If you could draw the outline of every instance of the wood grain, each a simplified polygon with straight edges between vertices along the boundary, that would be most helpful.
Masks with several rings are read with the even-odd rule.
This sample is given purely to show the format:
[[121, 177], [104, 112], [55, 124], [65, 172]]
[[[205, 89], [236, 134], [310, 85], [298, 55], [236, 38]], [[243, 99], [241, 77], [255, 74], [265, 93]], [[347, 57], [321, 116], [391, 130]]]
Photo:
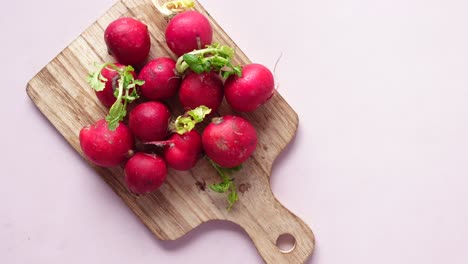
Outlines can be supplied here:
[[[298, 116], [280, 94], [276, 94], [267, 104], [253, 113], [240, 114], [252, 122], [257, 129], [259, 140], [259, 145], [252, 158], [247, 161], [243, 169], [235, 175], [235, 182], [241, 187], [240, 200], [230, 212], [225, 211], [227, 198], [202, 187], [219, 181], [215, 171], [205, 160], [201, 160], [193, 170], [186, 172], [169, 171], [168, 179], [161, 189], [145, 197], [136, 197], [129, 193], [123, 183], [123, 168], [107, 169], [93, 166], [96, 171], [159, 239], [166, 240], [177, 239], [201, 224], [213, 220], [227, 220], [240, 225], [248, 234], [266, 263], [304, 263], [310, 256], [314, 248], [314, 236], [310, 228], [300, 219], [280, 204], [271, 192], [269, 178], [274, 160], [294, 136], [298, 125]], [[152, 4], [150, 0], [123, 0], [116, 4], [78, 37], [32, 79], [27, 86], [27, 93], [40, 110], [58, 130], [76, 151], [83, 155], [79, 145], [78, 133], [82, 127], [104, 117], [107, 110], [100, 104], [92, 90], [85, 81], [86, 74], [94, 68], [94, 62], [114, 61], [107, 53], [103, 37], [104, 28], [112, 21], [123, 16], [131, 16], [141, 20], [148, 25], [151, 33], [152, 49], [149, 57], [167, 56], [174, 57], [167, 48], [164, 39], [164, 30], [167, 23]], [[236, 48], [236, 64], [246, 64], [250, 61], [205, 10], [198, 3], [195, 8], [209, 17], [214, 29], [214, 41], [229, 45]], [[276, 239], [283, 233], [291, 233], [296, 238], [296, 247], [289, 253], [282, 253], [276, 246]], [[233, 113], [227, 104], [224, 102], [219, 112], [223, 115]]]

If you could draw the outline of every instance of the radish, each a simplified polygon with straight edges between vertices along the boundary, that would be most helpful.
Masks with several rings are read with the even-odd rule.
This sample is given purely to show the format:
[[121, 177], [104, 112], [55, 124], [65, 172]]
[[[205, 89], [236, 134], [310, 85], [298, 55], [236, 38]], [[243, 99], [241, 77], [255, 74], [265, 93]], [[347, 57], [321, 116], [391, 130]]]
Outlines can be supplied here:
[[151, 101], [137, 105], [130, 113], [129, 118], [129, 127], [133, 134], [140, 140], [145, 142], [150, 141], [154, 141], [163, 140], [167, 136], [169, 120], [171, 115], [167, 106], [159, 102], [155, 102]]
[[200, 135], [197, 131], [192, 130], [196, 124], [202, 122], [205, 117], [212, 111], [205, 106], [200, 106], [193, 110], [189, 111], [183, 115], [177, 118], [174, 124], [175, 133], [166, 141], [160, 141], [148, 142], [145, 144], [149, 144], [164, 147], [164, 158], [168, 164], [168, 165], [177, 170], [185, 171], [193, 168], [196, 164], [201, 155], [203, 149]]
[[[113, 68], [113, 66], [108, 65], [101, 70], [101, 76], [107, 80], [105, 81], [101, 81], [105, 83], [105, 88], [101, 91], [95, 91], [97, 97], [103, 105], [109, 108], [115, 103], [116, 99], [114, 93], [117, 88], [118, 84], [118, 80], [120, 76], [119, 72]], [[123, 70], [125, 66], [118, 63], [114, 63], [114, 66], [119, 69]], [[133, 71], [130, 73], [136, 78], [135, 72]]]
[[217, 118], [213, 118], [211, 123], [204, 130], [202, 136], [202, 144], [206, 154], [208, 156], [211, 163], [221, 178], [222, 182], [210, 185], [210, 189], [219, 193], [228, 193], [227, 198], [229, 204], [227, 208], [228, 212], [239, 199], [236, 188], [234, 183], [234, 179], [231, 178], [231, 174], [241, 169], [243, 162], [249, 158], [256, 149], [257, 141], [257, 136], [255, 128], [245, 119], [237, 116], [228, 115]]
[[168, 139], [172, 143], [164, 150], [164, 157], [167, 163], [172, 167], [177, 170], [183, 170], [181, 171], [192, 169], [196, 164], [201, 155], [203, 149], [200, 135], [197, 131], [193, 130], [180, 135], [178, 134], [174, 134]]
[[260, 64], [250, 64], [243, 67], [241, 76], [232, 75], [226, 80], [224, 92], [225, 92], [226, 100], [234, 110], [242, 112], [251, 112], [267, 102], [274, 94], [275, 88], [273, 75], [269, 69]]
[[141, 195], [149, 193], [154, 191], [160, 187], [164, 182], [166, 178], [167, 174], [167, 167], [163, 159], [155, 155], [148, 154], [144, 153], [136, 153], [133, 157], [129, 159], [124, 168], [125, 176], [124, 180], [127, 187], [135, 194]]
[[237, 116], [229, 115], [217, 118], [213, 118], [212, 122], [204, 129], [202, 136], [202, 144], [207, 156], [222, 167], [228, 168], [232, 168], [240, 165], [249, 158], [256, 148], [257, 142], [257, 136], [255, 128], [244, 118]]
[[200, 135], [197, 131], [193, 130], [180, 135], [176, 133], [171, 136], [167, 141], [159, 143], [155, 142], [156, 145], [161, 144], [161, 143], [165, 145], [164, 154], [164, 158], [168, 164], [168, 165], [177, 170], [184, 171], [192, 169], [196, 164], [201, 155], [203, 149]]
[[223, 91], [223, 82], [219, 75], [213, 72], [203, 73], [199, 74], [191, 72], [187, 75], [182, 82], [179, 92], [179, 99], [181, 103], [185, 110], [194, 109], [199, 106], [203, 105], [209, 108], [213, 111], [217, 111], [222, 102], [224, 94]]
[[131, 155], [134, 142], [132, 134], [126, 125], [120, 122], [114, 132], [109, 129], [105, 120], [101, 119], [94, 124], [86, 126], [82, 128], [79, 135], [80, 145], [85, 156], [93, 163], [99, 166], [108, 167], [118, 166], [121, 163]]
[[124, 17], [116, 20], [109, 24], [105, 31], [105, 42], [108, 48], [109, 53], [120, 63], [128, 65], [132, 65], [136, 66], [144, 62], [148, 55], [150, 50], [150, 38], [147, 26], [140, 21], [129, 17]]
[[138, 77], [138, 79], [145, 81], [145, 84], [141, 86], [141, 94], [147, 98], [151, 100], [160, 100], [169, 98], [175, 95], [180, 85], [181, 81], [180, 77], [176, 75], [175, 67], [176, 63], [173, 59], [166, 57], [160, 57], [162, 58], [157, 58], [151, 61], [143, 67]]
[[178, 56], [180, 56], [194, 50], [203, 48], [207, 45], [211, 44], [213, 35], [213, 31], [209, 21], [204, 15], [196, 11], [185, 11], [173, 17], [168, 24], [165, 33], [166, 42], [169, 48]]

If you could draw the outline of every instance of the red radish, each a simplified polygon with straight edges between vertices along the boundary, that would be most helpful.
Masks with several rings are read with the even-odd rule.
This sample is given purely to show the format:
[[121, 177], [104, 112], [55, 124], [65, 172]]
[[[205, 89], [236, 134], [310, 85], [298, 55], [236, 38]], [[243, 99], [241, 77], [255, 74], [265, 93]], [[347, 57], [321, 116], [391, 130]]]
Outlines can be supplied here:
[[120, 122], [115, 131], [109, 130], [107, 123], [103, 118], [93, 125], [89, 125], [82, 128], [79, 135], [80, 145], [83, 152], [90, 161], [99, 166], [108, 167], [118, 166], [121, 163], [131, 155], [134, 142], [132, 134], [126, 125]]
[[[114, 93], [118, 85], [117, 82], [119, 78], [119, 73], [111, 66], [106, 66], [101, 72], [102, 77], [106, 78], [108, 80], [106, 81], [105, 82], [105, 86], [104, 90], [100, 91], [95, 91], [96, 95], [103, 105], [109, 108], [115, 103], [116, 99]], [[120, 69], [123, 69], [125, 66], [121, 64], [117, 63], [113, 64]], [[135, 79], [137, 77], [136, 76], [135, 72], [131, 72]]]
[[167, 106], [162, 103], [153, 101], [140, 104], [131, 111], [129, 115], [129, 125], [130, 129], [135, 136], [140, 140], [145, 142], [150, 141], [154, 141], [163, 140], [167, 136], [168, 130], [168, 126], [169, 120], [171, 115]]
[[155, 155], [148, 154], [144, 153], [137, 153], [129, 159], [124, 168], [125, 174], [124, 180], [126, 184], [130, 191], [136, 194], [146, 194], [154, 191], [160, 187], [164, 182], [166, 178], [167, 174], [167, 167], [163, 159]]
[[243, 67], [242, 72], [242, 76], [232, 75], [225, 81], [225, 93], [227, 102], [229, 103], [234, 110], [242, 112], [249, 112], [253, 111], [268, 101], [274, 94], [275, 87], [273, 75], [269, 69], [260, 64], [250, 64]]
[[217, 118], [213, 118], [212, 122], [204, 129], [202, 136], [202, 144], [207, 156], [220, 166], [227, 168], [232, 168], [240, 165], [249, 158], [256, 148], [257, 142], [257, 136], [255, 128], [244, 118], [237, 116], [229, 115]]
[[196, 164], [201, 155], [203, 149], [200, 135], [196, 130], [192, 130], [181, 135], [176, 133], [171, 136], [167, 141], [159, 142], [152, 142], [156, 145], [166, 145], [164, 152], [164, 158], [168, 164], [168, 165], [177, 170], [183, 171], [192, 169]]
[[176, 75], [175, 67], [176, 63], [173, 59], [166, 57], [160, 57], [162, 58], [157, 58], [151, 61], [143, 67], [138, 77], [139, 80], [145, 81], [144, 85], [142, 85], [140, 90], [143, 95], [147, 98], [151, 100], [160, 100], [169, 98], [175, 95], [180, 85], [181, 81], [180, 77]]
[[147, 26], [140, 21], [129, 17], [124, 17], [116, 20], [109, 24], [105, 31], [105, 42], [108, 48], [109, 53], [114, 56], [116, 60], [120, 63], [128, 65], [140, 65], [147, 57], [150, 50], [150, 38]]
[[166, 42], [169, 48], [178, 56], [180, 56], [194, 50], [203, 48], [207, 45], [211, 44], [213, 35], [213, 30], [207, 18], [202, 14], [196, 11], [186, 11], [173, 17], [170, 21], [165, 31]]
[[222, 102], [224, 94], [223, 91], [223, 84], [222, 80], [219, 75], [213, 72], [204, 73], [198, 74], [191, 72], [186, 76], [182, 82], [179, 92], [179, 99], [181, 103], [185, 110], [194, 109], [199, 106], [203, 105], [209, 108], [214, 112], [218, 109]]
[[205, 106], [201, 106], [189, 111], [188, 111], [183, 115], [179, 116], [174, 122], [173, 128], [176, 133], [171, 136], [168, 140], [164, 141], [147, 142], [147, 144], [164, 147], [164, 157], [167, 163], [176, 170], [188, 170], [194, 167], [201, 155], [203, 149], [200, 135], [197, 131], [193, 130], [197, 124], [203, 121], [205, 117], [211, 113], [211, 110]]

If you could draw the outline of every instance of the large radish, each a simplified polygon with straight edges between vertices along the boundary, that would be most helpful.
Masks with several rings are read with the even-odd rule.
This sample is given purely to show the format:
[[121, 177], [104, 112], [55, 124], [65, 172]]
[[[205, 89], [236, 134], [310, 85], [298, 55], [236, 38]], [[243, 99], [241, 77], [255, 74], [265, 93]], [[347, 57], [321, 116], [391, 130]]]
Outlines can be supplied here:
[[126, 164], [124, 169], [125, 173], [125, 177], [124, 179], [125, 183], [132, 193], [140, 195], [146, 194], [154, 191], [160, 187], [164, 182], [166, 178], [167, 174], [167, 168], [165, 163], [163, 159], [158, 156], [150, 154], [142, 153], [136, 153]]
[[181, 103], [185, 110], [195, 109], [197, 107], [203, 105], [209, 108], [213, 111], [217, 111], [222, 102], [224, 94], [223, 91], [223, 82], [219, 75], [214, 72], [203, 73], [199, 74], [191, 72], [186, 76], [182, 82], [179, 92], [179, 99]]
[[181, 77], [177, 76], [175, 67], [176, 63], [173, 59], [166, 57], [161, 57], [150, 61], [150, 62], [143, 67], [139, 74], [138, 79], [145, 82], [140, 89], [142, 95], [147, 98], [151, 100], [160, 100], [167, 99], [175, 95], [179, 88], [181, 81]]
[[153, 141], [162, 140], [167, 136], [168, 132], [168, 126], [170, 119], [170, 114], [169, 110], [166, 105], [162, 103], [154, 101], [149, 101], [151, 102], [142, 103], [137, 106], [130, 112], [129, 117], [129, 127], [133, 134], [140, 140], [145, 142], [149, 141]]
[[209, 158], [222, 167], [228, 168], [232, 168], [240, 165], [250, 157], [255, 150], [257, 145], [257, 134], [255, 128], [244, 118], [237, 116], [228, 115], [217, 118], [213, 118], [212, 122], [204, 129], [202, 136], [202, 142], [205, 152]]
[[105, 42], [108, 48], [109, 53], [120, 63], [123, 64], [137, 66], [144, 62], [149, 53], [151, 44], [148, 29], [146, 25], [140, 21], [129, 17], [124, 17], [116, 20], [109, 24], [105, 31]]
[[269, 69], [260, 64], [250, 64], [243, 67], [241, 76], [236, 75], [232, 75], [226, 80], [224, 92], [225, 92], [226, 100], [234, 110], [242, 112], [250, 112], [255, 110], [259, 107], [264, 104], [274, 95], [275, 87], [273, 75]]
[[165, 32], [166, 42], [169, 48], [178, 56], [180, 56], [194, 50], [203, 48], [207, 45], [211, 45], [213, 34], [213, 30], [207, 18], [202, 14], [196, 11], [185, 11], [173, 17], [170, 21]]
[[120, 122], [114, 131], [110, 130], [105, 120], [101, 119], [94, 124], [86, 126], [82, 128], [79, 135], [80, 145], [85, 156], [93, 163], [99, 166], [108, 167], [113, 167], [119, 165], [124, 161], [132, 154], [132, 150], [134, 143], [133, 137], [126, 125]]

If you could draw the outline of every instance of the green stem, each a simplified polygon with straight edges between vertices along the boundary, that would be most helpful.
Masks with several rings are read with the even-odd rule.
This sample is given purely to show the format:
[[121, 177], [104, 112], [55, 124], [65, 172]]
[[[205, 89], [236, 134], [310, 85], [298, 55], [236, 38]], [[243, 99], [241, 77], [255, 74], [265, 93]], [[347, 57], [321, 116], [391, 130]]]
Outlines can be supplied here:
[[98, 71], [100, 75], [101, 73], [101, 76], [102, 76], [101, 72], [102, 74], [102, 71], [103, 69], [110, 65], [114, 65], [115, 66], [113, 63], [106, 63], [102, 64], [100, 68], [99, 67], [97, 73]]
[[120, 103], [121, 103], [122, 99], [123, 92], [124, 88], [124, 82], [121, 78], [119, 82], [118, 93], [119, 91], [116, 102], [113, 104]]
[[183, 60], [183, 56], [181, 56], [177, 61], [176, 65], [176, 69], [180, 76], [181, 75], [189, 68], [189, 65]]
[[123, 70], [119, 68], [113, 63], [107, 63], [106, 67], [109, 66], [120, 74], [122, 74]]
[[[238, 201], [238, 196], [235, 184], [234, 184], [233, 180], [230, 176], [230, 173], [234, 171], [231, 169], [224, 168], [215, 163], [213, 160], [209, 159], [210, 162], [217, 172], [218, 174], [222, 179], [223, 180], [221, 184], [228, 184], [230, 193], [228, 195], [228, 204], [227, 211], [231, 210], [236, 201]], [[211, 186], [210, 187], [217, 192], [223, 192], [223, 193], [227, 191], [220, 191], [213, 188], [213, 186], [219, 185], [220, 184], [215, 184]]]
[[[126, 111], [127, 108], [128, 100], [124, 100], [124, 108]], [[126, 98], [128, 98], [129, 94], [129, 89], [127, 89], [126, 88], [125, 93]]]
[[231, 191], [230, 196], [232, 193], [234, 197], [235, 195], [235, 199], [228, 199], [229, 203], [228, 207], [227, 208], [228, 213], [232, 208], [235, 203], [236, 202], [238, 201], [238, 197], [236, 191], [236, 189], [234, 183], [231, 183], [230, 188]]
[[230, 181], [231, 179], [227, 176], [222, 168], [211, 159], [209, 159], [210, 162], [222, 179], [224, 181]]
[[[109, 110], [109, 113], [106, 118], [108, 125], [109, 130], [114, 131], [118, 126], [120, 117], [119, 115], [115, 116], [115, 109], [119, 109], [120, 105], [122, 105], [122, 98], [124, 86], [124, 81], [121, 77], [121, 79], [119, 79], [118, 94], [116, 100]], [[124, 110], [126, 109], [126, 105], [127, 101], [126, 99], [123, 105], [124, 106]]]
[[[176, 65], [176, 69], [179, 74], [183, 74], [190, 66], [184, 61], [184, 55], [188, 54], [193, 55], [197, 55], [204, 56], [207, 54], [218, 54], [220, 55], [229, 57], [231, 55], [225, 53], [219, 48], [210, 46], [206, 48], [192, 51], [185, 54], [181, 56], [177, 59]], [[226, 63], [230, 61], [229, 60], [224, 58], [220, 58], [218, 59], [223, 59]]]
[[181, 135], [185, 133], [189, 132], [193, 129], [194, 129], [197, 124], [203, 121], [206, 116], [211, 113], [211, 109], [203, 105], [200, 106], [192, 110], [186, 112], [185, 114], [178, 117], [177, 118], [174, 123], [171, 124], [172, 126], [171, 130]]

